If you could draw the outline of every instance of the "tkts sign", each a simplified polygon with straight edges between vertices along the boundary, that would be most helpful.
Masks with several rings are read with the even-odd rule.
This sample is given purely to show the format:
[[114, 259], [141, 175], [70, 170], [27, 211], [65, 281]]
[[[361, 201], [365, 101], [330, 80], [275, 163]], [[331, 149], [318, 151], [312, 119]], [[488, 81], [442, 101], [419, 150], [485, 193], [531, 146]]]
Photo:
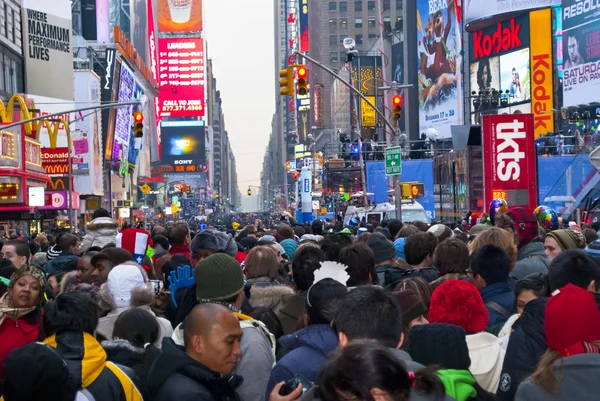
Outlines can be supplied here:
[[529, 45], [530, 41], [530, 30], [528, 14], [522, 16], [516, 17], [503, 21], [479, 31], [474, 32], [471, 36], [470, 49], [471, 62], [484, 58], [509, 52]]
[[484, 204], [489, 204], [494, 198], [495, 194], [502, 193], [506, 194], [506, 201], [510, 207], [523, 206], [533, 209], [537, 203], [537, 189], [536, 152], [534, 140], [534, 123], [532, 114], [516, 114], [506, 115], [489, 115], [483, 116], [483, 147], [484, 177]]

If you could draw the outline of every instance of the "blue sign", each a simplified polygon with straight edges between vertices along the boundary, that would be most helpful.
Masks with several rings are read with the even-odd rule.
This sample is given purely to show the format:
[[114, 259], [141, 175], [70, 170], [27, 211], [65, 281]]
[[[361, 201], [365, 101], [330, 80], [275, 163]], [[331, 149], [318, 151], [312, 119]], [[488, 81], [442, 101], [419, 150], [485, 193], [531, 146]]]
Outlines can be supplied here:
[[306, 193], [310, 192], [310, 180], [308, 179], [304, 179], [304, 192]]

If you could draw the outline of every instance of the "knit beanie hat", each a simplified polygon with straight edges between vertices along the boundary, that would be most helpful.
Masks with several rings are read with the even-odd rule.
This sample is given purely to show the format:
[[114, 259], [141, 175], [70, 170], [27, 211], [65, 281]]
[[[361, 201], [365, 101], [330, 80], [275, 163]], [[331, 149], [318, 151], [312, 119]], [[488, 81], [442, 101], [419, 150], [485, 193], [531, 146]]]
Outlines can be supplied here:
[[427, 311], [425, 304], [420, 300], [412, 290], [406, 290], [402, 291], [393, 292], [392, 294], [398, 303], [400, 307], [402, 315], [402, 321], [404, 326], [408, 326], [410, 322], [425, 314]]
[[463, 328], [467, 334], [476, 334], [485, 330], [488, 322], [488, 313], [479, 291], [475, 285], [466, 281], [458, 280], [450, 280], [439, 285], [434, 291], [431, 298], [428, 319], [432, 323], [446, 323], [455, 325]]
[[485, 231], [490, 230], [491, 226], [487, 224], [477, 224], [473, 226], [469, 232], [469, 237], [475, 237]]
[[600, 313], [593, 294], [586, 290], [569, 283], [564, 287], [555, 291], [546, 304], [544, 326], [547, 344], [550, 349], [560, 352], [562, 357], [584, 353], [585, 348], [584, 342], [594, 342], [600, 340]]
[[132, 290], [139, 288], [145, 288], [144, 278], [138, 266], [131, 264], [122, 264], [114, 267], [108, 274], [107, 285], [109, 291], [113, 296], [116, 308], [120, 308], [129, 307], [132, 295]]
[[399, 238], [395, 240], [393, 244], [395, 248], [396, 252], [396, 255], [397, 259], [405, 259], [404, 247], [406, 240], [406, 238], [402, 237], [404, 238]]
[[295, 240], [290, 239], [286, 239], [280, 242], [281, 246], [285, 249], [286, 254], [286, 258], [291, 261], [295, 252], [298, 247], [298, 245]]
[[237, 245], [231, 235], [215, 230], [203, 230], [195, 235], [190, 244], [190, 250], [192, 254], [197, 250], [203, 249], [208, 250], [212, 250], [218, 252], [225, 253], [231, 257], [235, 257], [238, 251]]
[[70, 384], [70, 376], [68, 368], [60, 355], [48, 345], [34, 342], [13, 350], [5, 359], [3, 365], [5, 380], [3, 384], [3, 394], [6, 400], [31, 400], [48, 401], [74, 399], [78, 388]]
[[[44, 274], [42, 271], [35, 267], [28, 266], [24, 266], [14, 271], [10, 278], [8, 289], [11, 289], [20, 278], [26, 276], [31, 276], [37, 280], [41, 291], [43, 292], [45, 287], [46, 281]], [[43, 301], [43, 293], [39, 296], [39, 302]]]
[[242, 291], [244, 287], [244, 277], [240, 265], [234, 258], [222, 253], [218, 253], [208, 257], [199, 262], [195, 270], [196, 296], [198, 301], [218, 301], [230, 298]]
[[440, 366], [444, 369], [468, 370], [471, 364], [466, 338], [466, 334], [463, 328], [451, 324], [437, 323], [413, 326], [409, 333], [408, 346], [408, 351], [414, 361], [426, 366], [436, 365]]
[[435, 224], [428, 229], [427, 232], [433, 234], [438, 238], [439, 242], [440, 242], [446, 239], [454, 237], [454, 233], [451, 228], [443, 224]]
[[576, 249], [584, 249], [586, 246], [586, 242], [585, 237], [581, 231], [576, 229], [568, 228], [570, 229], [561, 229], [550, 232], [546, 235], [557, 241], [563, 250]]
[[61, 252], [58, 246], [59, 245], [55, 245], [48, 249], [47, 253], [47, 257], [48, 261], [52, 260], [57, 257], [61, 254]]
[[518, 247], [519, 249], [531, 242], [538, 234], [539, 228], [536, 218], [531, 210], [521, 207], [517, 207], [510, 210], [505, 214], [512, 219], [514, 223], [514, 230], [517, 235], [518, 241]]
[[368, 239], [367, 244], [373, 252], [375, 257], [375, 263], [378, 264], [396, 257], [396, 249], [393, 243], [386, 238], [383, 234], [379, 233], [373, 233]]

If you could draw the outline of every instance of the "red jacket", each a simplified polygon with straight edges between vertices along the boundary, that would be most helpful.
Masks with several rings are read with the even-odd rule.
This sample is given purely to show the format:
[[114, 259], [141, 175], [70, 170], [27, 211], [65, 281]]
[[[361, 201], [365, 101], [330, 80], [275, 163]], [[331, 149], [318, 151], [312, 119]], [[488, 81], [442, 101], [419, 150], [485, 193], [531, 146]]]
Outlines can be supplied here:
[[169, 248], [168, 254], [173, 255], [177, 255], [179, 254], [184, 256], [191, 260], [191, 255], [192, 257], [189, 247], [189, 245], [174, 245]]
[[28, 317], [15, 320], [7, 316], [0, 326], [0, 377], [4, 379], [4, 373], [2, 369], [2, 365], [5, 359], [10, 352], [15, 349], [36, 341], [37, 341], [42, 315], [40, 311], [34, 323], [28, 315]]

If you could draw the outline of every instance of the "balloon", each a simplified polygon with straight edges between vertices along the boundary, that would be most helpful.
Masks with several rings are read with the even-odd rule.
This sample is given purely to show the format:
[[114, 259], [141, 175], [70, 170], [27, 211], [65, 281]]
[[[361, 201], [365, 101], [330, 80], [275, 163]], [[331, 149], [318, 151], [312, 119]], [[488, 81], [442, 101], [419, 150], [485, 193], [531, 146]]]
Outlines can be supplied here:
[[240, 223], [236, 222], [232, 222], [232, 227], [234, 230], [238, 230], [239, 226], [240, 228]]
[[500, 198], [496, 198], [490, 203], [489, 214], [492, 225], [495, 223], [495, 218], [498, 212], [499, 213], [506, 213], [507, 209], [507, 203], [504, 199]]
[[548, 206], [540, 205], [535, 209], [533, 213], [541, 227], [547, 230], [557, 230], [559, 227], [558, 215], [554, 209]]

